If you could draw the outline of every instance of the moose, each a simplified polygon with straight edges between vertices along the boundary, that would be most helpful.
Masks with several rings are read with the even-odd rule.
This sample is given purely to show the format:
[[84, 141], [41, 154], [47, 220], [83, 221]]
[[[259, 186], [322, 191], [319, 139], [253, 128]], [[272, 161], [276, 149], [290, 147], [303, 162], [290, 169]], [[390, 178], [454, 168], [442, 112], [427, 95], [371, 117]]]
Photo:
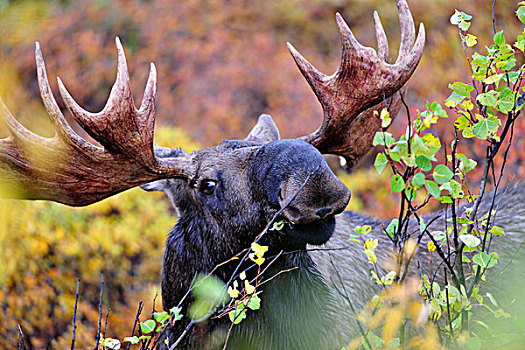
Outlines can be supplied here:
[[[224, 140], [218, 145], [191, 152], [158, 146], [153, 141], [157, 71], [152, 63], [141, 106], [137, 109], [132, 96], [124, 51], [118, 37], [116, 41], [118, 60], [117, 76], [106, 105], [100, 113], [88, 113], [76, 103], [58, 77], [59, 91], [67, 109], [76, 121], [100, 146], [96, 146], [82, 138], [68, 125], [51, 91], [41, 50], [37, 42], [35, 51], [38, 81], [42, 99], [56, 131], [53, 138], [44, 138], [29, 131], [12, 116], [3, 102], [1, 115], [10, 133], [9, 137], [0, 140], [0, 185], [11, 198], [54, 201], [73, 206], [85, 206], [136, 186], [148, 191], [164, 191], [177, 211], [178, 221], [167, 236], [161, 276], [163, 308], [167, 311], [184, 299], [196, 275], [211, 272], [226, 283], [237, 270], [236, 263], [221, 264], [247, 248], [260, 236], [259, 244], [269, 247], [266, 256], [278, 256], [264, 274], [275, 277], [262, 286], [263, 307], [234, 328], [228, 339], [230, 349], [326, 349], [341, 348], [356, 334], [354, 315], [337, 292], [332, 278], [335, 260], [344, 288], [352, 298], [353, 308], [360, 309], [375, 292], [368, 284], [368, 262], [358, 246], [348, 244], [348, 235], [357, 225], [372, 225], [371, 237], [378, 238], [386, 248], [389, 241], [381, 229], [382, 221], [345, 210], [351, 198], [350, 190], [333, 174], [322, 154], [334, 154], [344, 158], [348, 168], [352, 167], [372, 146], [372, 138], [382, 122], [372, 113], [387, 104], [393, 117], [400, 108], [400, 93], [414, 71], [423, 53], [425, 33], [422, 23], [417, 34], [406, 0], [397, 0], [401, 33], [401, 42], [397, 61], [390, 65], [387, 39], [378, 16], [374, 13], [378, 50], [361, 46], [339, 13], [335, 17], [341, 35], [342, 53], [340, 68], [331, 76], [321, 73], [289, 44], [289, 49], [298, 67], [322, 105], [324, 121], [317, 131], [297, 139], [280, 139], [278, 129], [269, 115], [262, 115], [245, 140]], [[202, 325], [195, 325], [178, 346], [182, 348], [213, 348], [214, 334], [223, 342], [229, 320], [213, 319]], [[519, 207], [500, 219], [506, 231], [514, 232], [510, 239], [518, 240], [523, 230], [513, 218], [525, 214]], [[168, 344], [173, 344], [188, 325], [188, 305], [191, 300], [187, 298], [182, 305], [185, 318], [167, 331]], [[516, 188], [501, 207], [510, 209], [524, 191]], [[260, 235], [274, 220], [283, 220], [284, 226]], [[389, 249], [378, 252], [380, 262], [385, 263], [393, 257]], [[425, 262], [426, 250], [419, 248], [415, 258]], [[242, 268], [253, 275], [247, 261]]]

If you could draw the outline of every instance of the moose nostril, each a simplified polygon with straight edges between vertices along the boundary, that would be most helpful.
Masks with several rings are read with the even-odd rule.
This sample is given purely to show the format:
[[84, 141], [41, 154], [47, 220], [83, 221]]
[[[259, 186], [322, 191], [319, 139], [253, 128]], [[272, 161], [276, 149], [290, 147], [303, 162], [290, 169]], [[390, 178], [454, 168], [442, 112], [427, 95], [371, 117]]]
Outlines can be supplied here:
[[328, 215], [328, 214], [332, 212], [332, 208], [330, 207], [324, 207], [315, 211], [315, 214], [321, 218], [323, 218]]

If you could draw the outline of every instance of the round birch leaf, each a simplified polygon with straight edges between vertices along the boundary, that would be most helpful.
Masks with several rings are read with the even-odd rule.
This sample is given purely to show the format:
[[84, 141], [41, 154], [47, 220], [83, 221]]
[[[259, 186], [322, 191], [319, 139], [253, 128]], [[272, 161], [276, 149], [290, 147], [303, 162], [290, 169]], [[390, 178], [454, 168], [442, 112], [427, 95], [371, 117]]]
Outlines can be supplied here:
[[453, 173], [447, 166], [443, 164], [440, 164], [435, 167], [433, 174], [433, 177], [435, 181], [439, 184], [443, 184], [451, 180], [454, 174]]
[[397, 174], [393, 176], [391, 180], [391, 192], [394, 193], [398, 193], [404, 190], [405, 188], [405, 182], [401, 175]]
[[459, 238], [466, 246], [470, 248], [474, 248], [478, 246], [481, 242], [479, 238], [471, 234], [466, 234], [459, 236]]

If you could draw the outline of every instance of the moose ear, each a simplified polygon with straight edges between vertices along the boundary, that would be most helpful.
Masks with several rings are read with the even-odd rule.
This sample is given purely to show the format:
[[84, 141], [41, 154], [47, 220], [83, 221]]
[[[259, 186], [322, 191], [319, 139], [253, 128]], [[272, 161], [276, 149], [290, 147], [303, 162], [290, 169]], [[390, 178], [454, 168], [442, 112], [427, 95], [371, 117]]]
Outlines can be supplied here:
[[262, 114], [259, 118], [257, 123], [246, 138], [245, 140], [251, 142], [257, 142], [263, 144], [278, 140], [280, 139], [279, 132], [271, 116], [266, 114]]
[[[156, 157], [161, 158], [174, 158], [186, 155], [188, 155], [188, 153], [181, 149], [177, 148], [172, 148], [156, 145], [158, 144], [154, 143], [154, 152]], [[169, 189], [169, 179], [163, 179], [140, 185], [140, 188], [146, 191], [162, 191], [167, 192]]]
[[139, 186], [142, 190], [149, 191], [164, 191], [167, 189], [168, 181], [165, 179], [161, 180], [159, 180], [144, 184]]
[[179, 148], [171, 148], [157, 145], [156, 143], [153, 144], [154, 148], [154, 153], [156, 157], [161, 158], [171, 158], [180, 157], [185, 155], [189, 154], [183, 150]]

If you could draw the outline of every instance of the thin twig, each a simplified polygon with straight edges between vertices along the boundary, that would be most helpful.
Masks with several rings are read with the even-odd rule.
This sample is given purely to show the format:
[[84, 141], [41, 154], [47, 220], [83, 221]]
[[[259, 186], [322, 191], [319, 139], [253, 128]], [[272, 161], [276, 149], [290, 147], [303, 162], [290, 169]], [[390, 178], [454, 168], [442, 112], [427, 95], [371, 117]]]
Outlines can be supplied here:
[[23, 332], [22, 331], [21, 326], [22, 325], [18, 324], [19, 335], [18, 348], [20, 350], [25, 350], [26, 348], [24, 340]]
[[261, 282], [260, 282], [259, 286], [264, 284], [270, 281], [280, 275], [284, 273], [290, 272], [299, 268], [298, 266], [294, 266], [294, 267], [282, 270], [281, 270], [277, 273], [271, 277]]
[[73, 350], [74, 350], [75, 345], [76, 329], [76, 315], [78, 302], [79, 296], [80, 279], [78, 279], [77, 282], [77, 286], [76, 290], [75, 299], [74, 310], [72, 320], [73, 325], [72, 336], [72, 340], [70, 349]]
[[98, 328], [96, 338], [96, 345], [95, 350], [98, 350], [100, 339], [101, 326], [102, 312], [103, 299], [104, 285], [104, 280], [102, 272], [100, 275], [101, 283], [100, 293], [99, 302], [99, 311], [98, 324]]
[[111, 309], [112, 308], [108, 308], [108, 312], [107, 312], [104, 325], [103, 337], [105, 340], [106, 336], [106, 332], [108, 320]]
[[[136, 315], [132, 329], [132, 331], [130, 337], [133, 337], [135, 330], [137, 324], [139, 320], [139, 317], [142, 311], [144, 303], [142, 299], [139, 303], [138, 309]], [[131, 345], [130, 341], [127, 346], [126, 350], [129, 350]]]
[[493, 31], [495, 35], [497, 33], [496, 29], [495, 16], [495, 10], [496, 0], [493, 0], [492, 9], [492, 15]]
[[232, 322], [229, 327], [228, 330], [227, 334], [223, 348], [223, 350], [225, 350], [227, 346], [230, 335], [233, 327], [234, 323]]
[[176, 341], [169, 349], [170, 350], [175, 350], [178, 345], [189, 331], [193, 325], [193, 321], [190, 321], [190, 322], [185, 328], [183, 332]]

